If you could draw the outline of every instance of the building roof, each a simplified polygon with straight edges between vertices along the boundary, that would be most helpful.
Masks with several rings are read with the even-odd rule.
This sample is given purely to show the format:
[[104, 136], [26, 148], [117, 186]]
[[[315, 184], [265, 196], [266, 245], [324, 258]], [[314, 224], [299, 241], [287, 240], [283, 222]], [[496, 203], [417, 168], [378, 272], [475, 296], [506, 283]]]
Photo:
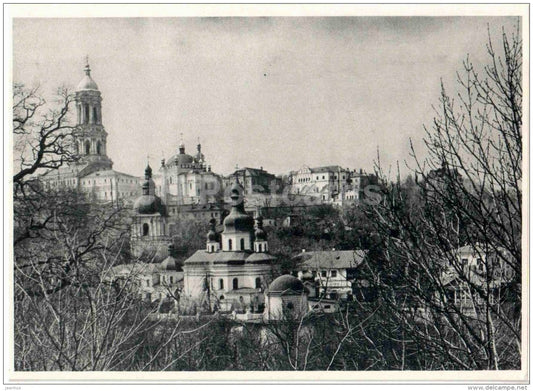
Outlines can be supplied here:
[[300, 295], [303, 293], [307, 292], [307, 290], [302, 282], [297, 278], [291, 275], [283, 275], [278, 277], [269, 285], [268, 290], [268, 294], [289, 295], [293, 294]]
[[243, 251], [230, 251], [226, 252], [222, 251], [214, 252], [208, 252], [205, 250], [197, 250], [193, 255], [186, 260], [184, 264], [185, 266], [196, 265], [233, 264], [237, 265], [239, 264], [252, 263], [256, 264], [261, 263], [270, 263], [277, 258], [267, 253], [254, 253]]
[[98, 87], [94, 80], [91, 78], [90, 73], [90, 65], [89, 67], [88, 61], [84, 69], [85, 73], [85, 75], [78, 85], [76, 90], [79, 91], [90, 90], [94, 90], [98, 91]]
[[140, 180], [140, 178], [132, 175], [124, 173], [111, 169], [108, 170], [105, 170], [95, 171], [88, 174], [83, 177], [84, 178], [104, 176], [108, 177], [113, 176], [123, 176], [138, 180]]
[[323, 166], [319, 167], [311, 168], [310, 167], [311, 173], [333, 172], [342, 171], [347, 171], [340, 166], [336, 165], [332, 165], [330, 166]]
[[294, 260], [299, 261], [298, 269], [311, 269], [315, 268], [320, 269], [339, 269], [356, 268], [362, 263], [367, 253], [365, 250], [348, 250], [340, 251], [332, 250], [330, 251], [315, 251], [303, 252], [293, 257]]
[[247, 172], [249, 176], [266, 176], [275, 177], [275, 175], [268, 172], [263, 169], [245, 167], [237, 170], [232, 174], [229, 176], [241, 175], [245, 172]]

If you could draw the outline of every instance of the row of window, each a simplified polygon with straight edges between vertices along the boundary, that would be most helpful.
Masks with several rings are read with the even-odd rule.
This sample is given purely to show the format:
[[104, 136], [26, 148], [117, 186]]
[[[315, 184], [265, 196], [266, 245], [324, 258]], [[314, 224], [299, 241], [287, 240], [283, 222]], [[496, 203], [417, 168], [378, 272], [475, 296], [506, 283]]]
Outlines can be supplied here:
[[[241, 238], [240, 241], [240, 250], [245, 250], [245, 242], [244, 238]], [[234, 240], [230, 239], [228, 241], [228, 249], [231, 251], [233, 248], [233, 241]]]
[[[82, 121], [84, 125], [89, 123], [90, 115], [90, 109], [89, 105], [83, 105], [84, 110], [83, 111], [84, 116]], [[93, 107], [92, 113], [93, 113], [93, 123], [99, 124], [100, 123], [100, 119], [99, 114], [97, 107]], [[82, 112], [80, 110], [80, 106], [78, 106], [78, 117], [80, 117]]]
[[[338, 277], [337, 276], [337, 270], [330, 270], [329, 273], [329, 277], [334, 278]], [[323, 270], [320, 272], [320, 276], [323, 278], [327, 278], [328, 276], [328, 270]], [[312, 274], [313, 278], [317, 276], [317, 271], [313, 269]]]
[[[92, 180], [92, 184], [90, 179], [86, 180], [82, 180], [81, 183], [84, 185], [98, 184], [102, 184], [101, 180], [100, 182], [99, 180], [97, 183], [95, 179]], [[123, 183], [134, 183], [134, 180], [130, 179], [123, 179], [120, 178], [116, 179], [117, 184], [118, 183], [122, 182]], [[102, 183], [107, 183], [107, 178], [104, 178], [104, 182]]]
[[[232, 283], [232, 289], [235, 290], [239, 289], [239, 283], [238, 278], [233, 278]], [[258, 276], [255, 280], [255, 287], [256, 289], [260, 289], [261, 287], [261, 278], [259, 277]], [[224, 288], [224, 281], [221, 277], [221, 279], [219, 279], [219, 283], [218, 286], [219, 290], [223, 290]]]
[[[311, 181], [312, 178], [299, 178], [297, 182], [302, 183]], [[337, 180], [337, 176], [333, 176], [334, 181], [335, 180]], [[318, 176], [316, 176], [316, 180], [320, 180], [320, 177]], [[322, 179], [323, 180], [325, 180], [325, 176], [323, 174]], [[342, 179], [345, 179], [345, 175], [344, 176], [343, 174]]]

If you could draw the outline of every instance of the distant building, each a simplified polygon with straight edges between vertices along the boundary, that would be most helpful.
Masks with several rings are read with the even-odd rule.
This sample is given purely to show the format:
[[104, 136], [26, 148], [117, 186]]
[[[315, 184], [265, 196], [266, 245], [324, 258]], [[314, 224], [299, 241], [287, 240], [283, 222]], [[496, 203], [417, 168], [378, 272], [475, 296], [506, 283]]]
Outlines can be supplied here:
[[[362, 250], [352, 250], [340, 251], [332, 250], [330, 251], [304, 251], [293, 258], [297, 264], [296, 269], [299, 279], [311, 282], [315, 285], [309, 285], [310, 293], [310, 297], [324, 297], [332, 299], [347, 298], [352, 296], [353, 292], [352, 285], [356, 278], [358, 268], [363, 262], [366, 256], [366, 252]], [[314, 286], [314, 290], [310, 287]]]
[[308, 290], [298, 278], [290, 275], [283, 275], [278, 277], [270, 284], [266, 293], [266, 305], [263, 318], [268, 321], [273, 321], [287, 319], [296, 319], [300, 318], [309, 312], [308, 301]]
[[477, 306], [483, 306], [488, 299], [490, 304], [506, 301], [504, 290], [513, 280], [516, 275], [515, 271], [509, 263], [510, 255], [507, 250], [500, 248], [496, 250], [479, 244], [475, 246], [468, 245], [455, 250], [452, 256], [457, 258], [455, 264], [446, 265], [442, 278], [442, 282], [447, 292], [448, 299], [452, 301], [460, 310], [467, 313], [475, 312]]
[[206, 163], [205, 157], [201, 150], [201, 144], [198, 142], [196, 155], [192, 156], [185, 153], [185, 144], [181, 142], [175, 155], [171, 156], [168, 160], [162, 160], [158, 174], [154, 178], [156, 185], [156, 192], [168, 208], [173, 208], [181, 205], [219, 203], [222, 199], [222, 180], [220, 176], [212, 172], [210, 167]]
[[72, 133], [73, 139], [73, 153], [78, 156], [78, 161], [49, 172], [39, 178], [47, 189], [71, 188], [83, 192], [100, 202], [122, 202], [129, 203], [139, 196], [139, 189], [140, 178], [113, 170], [113, 163], [107, 155], [107, 133], [103, 127], [101, 106], [102, 98], [97, 85], [91, 77], [89, 63], [85, 67], [85, 76], [78, 85], [75, 93], [76, 125]]
[[237, 181], [244, 187], [244, 195], [247, 196], [259, 194], [275, 194], [280, 192], [282, 187], [282, 181], [281, 177], [277, 177], [273, 174], [267, 172], [262, 167], [258, 169], [245, 167], [237, 170], [224, 179], [225, 185], [228, 186]]
[[108, 281], [113, 281], [122, 284], [127, 284], [130, 289], [134, 289], [142, 299], [149, 301], [159, 301], [167, 299], [171, 299], [177, 302], [183, 285], [183, 273], [182, 266], [172, 254], [173, 249], [169, 245], [168, 252], [168, 256], [162, 261], [158, 263], [143, 263], [139, 262], [131, 264], [124, 264], [113, 267], [103, 278]]
[[306, 196], [310, 202], [318, 204], [335, 204], [340, 206], [353, 203], [358, 203], [364, 196], [364, 188], [369, 184], [374, 183], [373, 176], [365, 173], [361, 170], [358, 172], [345, 169], [337, 165], [312, 168], [305, 166], [298, 170], [290, 173], [290, 193], [299, 196]]

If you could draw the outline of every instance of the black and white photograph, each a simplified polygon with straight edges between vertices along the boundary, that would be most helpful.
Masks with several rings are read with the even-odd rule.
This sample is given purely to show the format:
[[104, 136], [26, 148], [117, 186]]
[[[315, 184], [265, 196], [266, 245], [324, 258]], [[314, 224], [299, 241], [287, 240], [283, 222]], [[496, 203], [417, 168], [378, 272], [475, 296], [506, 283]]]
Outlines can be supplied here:
[[47, 380], [246, 381], [253, 374], [253, 381], [402, 381], [529, 382], [529, 5], [290, 5], [80, 5], [4, 5], [4, 385]]

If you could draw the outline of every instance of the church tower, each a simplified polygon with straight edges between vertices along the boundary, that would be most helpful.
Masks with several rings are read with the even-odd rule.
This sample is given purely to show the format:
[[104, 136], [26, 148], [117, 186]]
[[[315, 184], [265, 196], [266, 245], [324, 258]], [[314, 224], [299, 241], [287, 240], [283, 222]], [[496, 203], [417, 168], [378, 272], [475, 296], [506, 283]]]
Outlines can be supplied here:
[[89, 172], [112, 169], [113, 163], [108, 157], [106, 145], [107, 133], [102, 124], [102, 116], [101, 107], [102, 97], [97, 85], [91, 77], [91, 71], [87, 58], [87, 61], [84, 69], [85, 75], [78, 85], [75, 94], [75, 101], [77, 118], [75, 131], [73, 133], [75, 140], [74, 146], [76, 154], [80, 157], [79, 163], [90, 166]]

